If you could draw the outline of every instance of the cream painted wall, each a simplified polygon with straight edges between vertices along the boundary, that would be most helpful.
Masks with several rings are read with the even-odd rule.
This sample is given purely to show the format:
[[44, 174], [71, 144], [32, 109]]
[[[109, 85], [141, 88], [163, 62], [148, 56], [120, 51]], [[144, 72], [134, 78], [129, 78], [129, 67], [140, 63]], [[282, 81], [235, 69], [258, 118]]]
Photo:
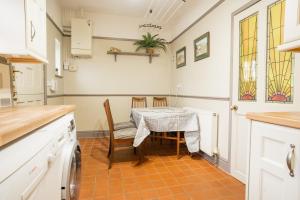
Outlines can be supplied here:
[[64, 97], [62, 96], [60, 97], [55, 97], [47, 98], [47, 104], [50, 105], [64, 105]]
[[[61, 46], [62, 46], [63, 38], [62, 34], [61, 34], [49, 19], [47, 17], [47, 52], [48, 62], [49, 62], [47, 66], [47, 80], [49, 81], [53, 79], [57, 81], [57, 90], [54, 92], [50, 91], [50, 90], [47, 86], [47, 95], [49, 96], [58, 95], [62, 95], [64, 92], [64, 82], [63, 78], [55, 76], [55, 69], [54, 65], [55, 61], [55, 38], [59, 40], [61, 42]], [[57, 101], [52, 98], [51, 99], [47, 98], [48, 104], [63, 104], [63, 100], [61, 100]]]
[[[231, 54], [230, 50], [231, 46], [231, 13], [238, 9], [243, 5], [249, 1], [247, 0], [227, 0], [175, 41], [171, 44], [173, 59], [171, 78], [171, 90], [172, 94], [176, 94], [176, 86], [181, 83], [182, 87], [179, 91], [179, 95], [186, 95], [207, 97], [228, 98], [230, 97], [230, 58]], [[221, 160], [222, 159], [226, 161], [229, 159], [229, 125], [230, 121], [229, 116], [230, 101], [218, 100], [190, 99], [179, 98], [176, 104], [183, 106], [188, 106], [215, 111], [219, 114], [219, 148]], [[210, 33], [210, 45], [211, 49], [209, 58], [194, 62], [193, 47], [193, 40], [209, 31]], [[187, 66], [177, 69], [175, 68], [175, 59], [176, 51], [184, 46], [186, 46], [187, 58]], [[176, 98], [172, 98], [173, 104]]]
[[[65, 71], [64, 76], [64, 91], [65, 95], [72, 94], [99, 94], [97, 95], [117, 94], [132, 95], [130, 94], [149, 95], [169, 95], [170, 83], [170, 56], [168, 53], [160, 52], [160, 57], [154, 57], [151, 65], [147, 57], [137, 56], [117, 56], [117, 62], [114, 61], [114, 56], [106, 54], [111, 46], [119, 48], [123, 51], [136, 51], [132, 41], [122, 41], [98, 39], [93, 39], [93, 57], [89, 59], [72, 59], [69, 61], [79, 69], [75, 72], [71, 72]], [[76, 117], [78, 126], [78, 130], [107, 130], [105, 113], [102, 109], [103, 97], [74, 96], [76, 97], [65, 97], [65, 104], [75, 104], [77, 107]], [[110, 97], [115, 119], [115, 122], [129, 120], [131, 99], [128, 95], [127, 97]], [[70, 37], [64, 37], [64, 51], [69, 53], [70, 43]], [[70, 57], [70, 55], [65, 55], [65, 59]], [[150, 106], [153, 103], [148, 102]]]
[[60, 29], [62, 30], [62, 9], [60, 4], [60, 0], [46, 0], [47, 4], [46, 6], [47, 10], [47, 13]]
[[[210, 1], [204, 0], [197, 0], [195, 1], [191, 1], [185, 2], [190, 5], [190, 7], [186, 7], [186, 6], [181, 7], [177, 14], [169, 21], [168, 22], [165, 26], [168, 31], [170, 35], [170, 39], [172, 40], [179, 35], [179, 34], [193, 23], [206, 12], [217, 3], [221, 0], [208, 0]], [[190, 9], [191, 6], [194, 9]]]
[[[178, 10], [170, 11], [170, 13], [161, 13], [162, 15], [167, 14], [162, 21], [155, 21], [156, 20], [152, 21], [143, 17], [132, 17], [117, 15], [113, 15], [105, 14], [98, 12], [92, 12], [76, 10], [67, 8], [63, 9], [63, 18], [62, 22], [64, 27], [71, 27], [71, 18], [76, 17], [83, 17], [91, 20], [93, 24], [93, 36], [102, 37], [126, 38], [135, 39], [139, 39], [143, 33], [138, 28], [140, 24], [149, 23], [156, 23], [164, 27], [160, 32], [160, 37], [164, 38], [168, 41], [172, 40], [191, 24], [201, 16], [214, 5], [220, 0], [195, 0], [193, 1], [188, 1], [179, 8]], [[163, 6], [163, 2], [162, 5], [156, 9], [161, 9]], [[153, 9], [156, 10], [155, 4]]]
[[[109, 37], [120, 38], [137, 39], [141, 37], [142, 33], [139, 29], [139, 25], [145, 23], [144, 19], [142, 18], [131, 17], [105, 14], [94, 12], [85, 12], [83, 17], [92, 20], [93, 36], [100, 37]], [[71, 18], [76, 17], [82, 17], [79, 13], [73, 10], [68, 9], [64, 9], [63, 16], [63, 26], [71, 27]], [[170, 38], [170, 34], [163, 30], [160, 34], [161, 37], [168, 39]]]

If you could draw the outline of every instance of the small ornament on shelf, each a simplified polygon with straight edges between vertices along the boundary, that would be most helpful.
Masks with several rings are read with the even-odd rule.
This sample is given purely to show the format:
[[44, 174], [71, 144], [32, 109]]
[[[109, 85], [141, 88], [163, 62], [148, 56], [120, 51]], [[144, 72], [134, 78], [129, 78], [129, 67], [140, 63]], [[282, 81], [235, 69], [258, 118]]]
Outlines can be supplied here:
[[109, 51], [115, 53], [120, 53], [122, 51], [120, 49], [113, 47], [111, 47]]

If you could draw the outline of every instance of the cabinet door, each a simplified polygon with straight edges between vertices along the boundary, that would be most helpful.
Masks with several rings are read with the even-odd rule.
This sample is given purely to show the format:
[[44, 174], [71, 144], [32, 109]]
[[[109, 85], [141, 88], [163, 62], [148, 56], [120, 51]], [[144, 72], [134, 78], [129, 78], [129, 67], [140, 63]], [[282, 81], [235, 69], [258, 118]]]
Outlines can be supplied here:
[[38, 46], [37, 53], [41, 55], [42, 57], [46, 58], [47, 56], [47, 35], [46, 18], [46, 13], [45, 0], [38, 0], [38, 8], [39, 6], [38, 15], [38, 19], [37, 36]]
[[300, 39], [300, 15], [299, 11], [300, 7], [300, 1], [298, 0], [286, 0], [285, 25], [284, 35], [284, 39], [285, 43], [294, 41]]
[[[248, 194], [249, 200], [300, 200], [300, 161], [299, 163], [300, 155], [300, 130], [295, 129], [257, 122], [252, 122], [250, 167], [249, 180], [249, 189]], [[292, 159], [295, 164], [292, 168], [294, 169], [294, 176], [291, 176], [287, 163], [287, 155], [293, 155], [295, 159]], [[292, 154], [292, 149], [294, 149], [294, 154]], [[292, 148], [293, 144], [295, 148]]]
[[26, 44], [28, 49], [35, 52], [38, 50], [38, 46], [37, 35], [38, 34], [37, 30], [39, 25], [39, 16], [38, 18], [39, 11], [39, 7], [36, 1], [37, 0], [26, 0], [25, 6], [26, 4], [26, 11], [25, 9], [26, 15]]
[[46, 14], [45, 7], [43, 3], [43, 0], [26, 0], [26, 40], [27, 48], [33, 52], [39, 55], [39, 56], [46, 57]]

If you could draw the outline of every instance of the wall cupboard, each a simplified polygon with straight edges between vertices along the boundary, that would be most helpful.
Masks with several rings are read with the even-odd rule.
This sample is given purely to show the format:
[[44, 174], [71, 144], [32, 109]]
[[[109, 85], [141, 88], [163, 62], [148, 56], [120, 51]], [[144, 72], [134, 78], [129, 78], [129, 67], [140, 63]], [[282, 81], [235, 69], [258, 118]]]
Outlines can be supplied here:
[[300, 7], [300, 1], [298, 0], [286, 0], [285, 13], [285, 17], [284, 38], [284, 44], [281, 45], [277, 48], [281, 51], [292, 51], [299, 52], [300, 50], [300, 15], [299, 11]]
[[1, 4], [0, 9], [0, 45], [0, 55], [5, 57], [14, 62], [42, 62], [47, 63], [47, 48], [46, 19], [46, 0], [10, 0]]

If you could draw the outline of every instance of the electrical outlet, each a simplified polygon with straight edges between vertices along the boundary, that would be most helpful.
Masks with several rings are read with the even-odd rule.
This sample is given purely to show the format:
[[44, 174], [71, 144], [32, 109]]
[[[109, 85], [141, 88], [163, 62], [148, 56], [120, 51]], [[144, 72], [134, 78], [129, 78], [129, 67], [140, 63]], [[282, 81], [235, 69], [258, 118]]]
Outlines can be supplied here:
[[75, 65], [69, 65], [69, 71], [72, 72], [76, 72], [77, 70], [77, 66]]
[[65, 70], [69, 70], [70, 63], [67, 61], [65, 61], [63, 65], [63, 69]]

